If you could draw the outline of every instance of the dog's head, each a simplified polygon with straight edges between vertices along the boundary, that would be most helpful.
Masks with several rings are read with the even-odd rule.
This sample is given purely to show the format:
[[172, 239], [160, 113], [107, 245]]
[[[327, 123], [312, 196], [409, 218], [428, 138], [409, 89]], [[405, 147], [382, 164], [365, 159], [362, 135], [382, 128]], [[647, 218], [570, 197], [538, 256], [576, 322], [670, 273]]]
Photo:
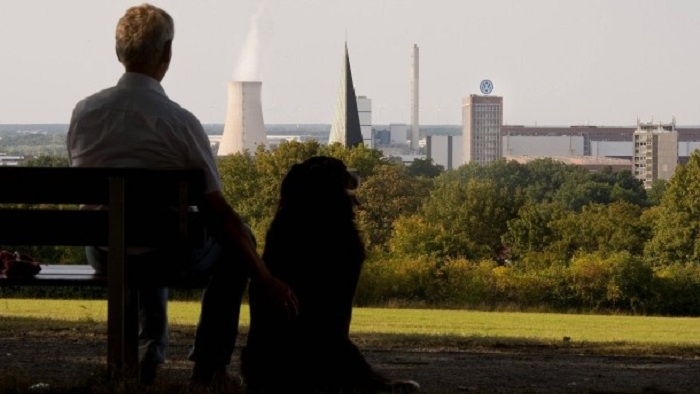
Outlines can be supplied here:
[[325, 156], [315, 156], [299, 164], [293, 165], [282, 182], [281, 189], [280, 208], [291, 206], [316, 205], [320, 204], [324, 206], [340, 204], [351, 207], [358, 203], [353, 194], [359, 185], [359, 177], [354, 173], [349, 171], [342, 160]]

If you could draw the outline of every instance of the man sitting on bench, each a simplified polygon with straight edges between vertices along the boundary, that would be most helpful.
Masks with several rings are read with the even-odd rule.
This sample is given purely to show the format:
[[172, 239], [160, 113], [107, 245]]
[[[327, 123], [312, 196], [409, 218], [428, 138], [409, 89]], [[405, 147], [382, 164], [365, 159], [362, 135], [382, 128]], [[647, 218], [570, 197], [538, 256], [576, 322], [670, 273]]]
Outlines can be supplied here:
[[[225, 372], [231, 359], [238, 331], [240, 304], [249, 277], [263, 285], [271, 299], [293, 317], [297, 312], [297, 300], [287, 285], [271, 276], [257, 253], [249, 230], [240, 217], [224, 199], [214, 156], [202, 126], [196, 117], [167, 97], [160, 83], [167, 71], [171, 60], [174, 25], [172, 18], [164, 10], [147, 4], [129, 8], [118, 23], [116, 31], [116, 53], [125, 70], [116, 86], [100, 91], [79, 102], [73, 112], [67, 139], [70, 166], [80, 167], [200, 168], [205, 172], [206, 201], [199, 207], [212, 237], [203, 248], [189, 251], [189, 268], [191, 273], [210, 275], [202, 297], [201, 312], [190, 357], [195, 362], [190, 384], [206, 386], [215, 382], [232, 381]], [[148, 384], [155, 379], [158, 365], [164, 362], [167, 343], [167, 288], [155, 286], [139, 288], [140, 336], [146, 353], [140, 359], [141, 382]], [[133, 267], [149, 267], [149, 271], [168, 273], [179, 268], [174, 262], [182, 259], [180, 250], [131, 249], [127, 250], [129, 264]], [[99, 247], [87, 247], [88, 261], [99, 271], [106, 272], [107, 249]]]

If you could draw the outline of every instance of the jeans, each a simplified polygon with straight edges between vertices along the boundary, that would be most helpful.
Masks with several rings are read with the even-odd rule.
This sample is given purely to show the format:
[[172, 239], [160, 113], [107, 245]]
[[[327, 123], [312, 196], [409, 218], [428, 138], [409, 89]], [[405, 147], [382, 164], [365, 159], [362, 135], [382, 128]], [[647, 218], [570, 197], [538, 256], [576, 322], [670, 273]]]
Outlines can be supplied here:
[[[203, 247], [186, 252], [187, 258], [183, 267], [173, 270], [173, 266], [178, 267], [177, 262], [182, 260], [182, 252], [159, 250], [127, 256], [127, 263], [136, 269], [144, 266], [148, 272], [161, 272], [165, 274], [186, 275], [206, 278], [206, 283], [201, 302], [201, 310], [195, 336], [195, 340], [189, 355], [190, 360], [203, 363], [215, 367], [229, 365], [234, 349], [237, 336], [241, 303], [248, 281], [248, 275], [240, 252], [230, 256], [225, 254], [222, 247], [211, 238]], [[140, 285], [138, 290], [139, 294], [139, 349], [140, 359], [145, 362], [161, 363], [165, 361], [168, 342], [168, 324], [167, 311], [168, 289], [164, 287]], [[88, 263], [99, 272], [107, 272], [107, 252], [99, 248], [90, 246], [85, 249]]]

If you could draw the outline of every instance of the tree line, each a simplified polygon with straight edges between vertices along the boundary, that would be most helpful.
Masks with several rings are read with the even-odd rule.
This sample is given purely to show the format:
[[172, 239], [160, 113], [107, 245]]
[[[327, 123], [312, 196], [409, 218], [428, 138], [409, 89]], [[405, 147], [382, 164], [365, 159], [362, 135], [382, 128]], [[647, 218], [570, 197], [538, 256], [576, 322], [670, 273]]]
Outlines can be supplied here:
[[[679, 165], [673, 179], [657, 182], [648, 190], [628, 171], [613, 172], [610, 168], [596, 172], [544, 158], [523, 164], [512, 161], [497, 161], [487, 165], [467, 164], [448, 172], [428, 159], [417, 159], [408, 166], [363, 145], [348, 150], [340, 145], [322, 145], [315, 141], [299, 142], [285, 142], [273, 151], [260, 147], [255, 151], [220, 157], [218, 164], [225, 197], [251, 226], [262, 249], [266, 230], [275, 212], [281, 181], [290, 167], [314, 155], [326, 155], [340, 158], [361, 176], [357, 222], [369, 252], [356, 298], [357, 305], [395, 305], [461, 308], [612, 312], [672, 315], [697, 315], [700, 308], [700, 185], [700, 154], [694, 152], [687, 164]], [[39, 158], [27, 165], [62, 165], [61, 159]], [[75, 259], [75, 252], [53, 252], [52, 258]]]

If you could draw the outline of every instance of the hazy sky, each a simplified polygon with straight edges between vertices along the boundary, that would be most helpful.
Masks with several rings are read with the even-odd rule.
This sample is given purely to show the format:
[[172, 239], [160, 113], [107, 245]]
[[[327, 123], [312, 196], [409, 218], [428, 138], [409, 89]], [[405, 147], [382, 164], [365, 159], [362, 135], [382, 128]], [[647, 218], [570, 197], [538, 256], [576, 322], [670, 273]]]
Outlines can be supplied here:
[[[172, 65], [162, 84], [170, 97], [194, 113], [204, 123], [224, 123], [227, 94], [226, 85], [241, 62], [253, 67], [261, 80], [265, 123], [331, 123], [346, 37], [356, 92], [372, 99], [374, 123], [410, 123], [410, 51], [414, 43], [420, 47], [420, 119], [422, 124], [461, 124], [461, 98], [478, 92], [481, 79], [493, 80], [495, 95], [504, 96], [504, 115], [506, 124], [545, 125], [634, 125], [637, 119], [667, 122], [675, 115], [678, 125], [700, 125], [700, 0], [658, 0], [511, 0], [152, 0], [174, 17], [176, 30]], [[3, 0], [0, 4], [0, 123], [68, 123], [74, 103], [95, 91], [115, 84], [123, 69], [114, 56], [114, 29], [125, 9], [142, 1], [102, 0]], [[258, 60], [244, 55], [247, 40], [257, 44]]]

